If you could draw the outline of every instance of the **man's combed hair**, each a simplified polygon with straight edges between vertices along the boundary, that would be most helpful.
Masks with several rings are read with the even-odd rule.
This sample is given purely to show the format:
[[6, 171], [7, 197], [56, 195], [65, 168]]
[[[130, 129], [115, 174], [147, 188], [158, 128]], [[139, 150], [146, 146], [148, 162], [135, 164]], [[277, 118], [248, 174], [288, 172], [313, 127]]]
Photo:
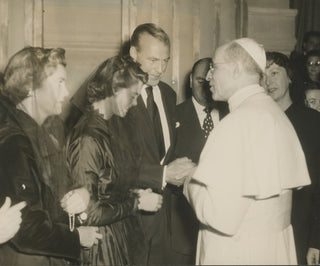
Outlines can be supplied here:
[[213, 63], [212, 58], [208, 57], [204, 58], [202, 58], [195, 62], [192, 68], [191, 72], [192, 74], [194, 73], [196, 68], [197, 68], [199, 64], [204, 63], [206, 63], [208, 66], [209, 69], [211, 64], [212, 67]]
[[31, 90], [39, 89], [46, 78], [53, 74], [59, 64], [66, 66], [65, 55], [65, 50], [61, 48], [50, 49], [46, 49], [38, 47], [26, 47], [12, 56], [7, 65], [3, 74], [1, 90], [1, 93], [8, 98], [16, 105], [26, 98]]
[[127, 57], [115, 56], [105, 61], [100, 65], [92, 78], [87, 85], [87, 99], [90, 104], [106, 98], [112, 96], [117, 90], [122, 89], [128, 89], [139, 82], [140, 79], [144, 84], [147, 80], [147, 74], [141, 70], [140, 65], [132, 60], [129, 56]]
[[139, 44], [140, 36], [147, 33], [148, 34], [162, 42], [167, 46], [170, 48], [170, 40], [167, 34], [163, 29], [156, 25], [152, 23], [146, 23], [138, 26], [134, 31], [131, 37], [130, 44], [132, 46], [136, 47], [137, 50], [139, 50]]
[[263, 75], [263, 72], [256, 62], [255, 61], [242, 46], [235, 42], [232, 42], [225, 50], [225, 58], [226, 62], [238, 62], [240, 61], [243, 65], [248, 73], [254, 74], [258, 74], [262, 79]]

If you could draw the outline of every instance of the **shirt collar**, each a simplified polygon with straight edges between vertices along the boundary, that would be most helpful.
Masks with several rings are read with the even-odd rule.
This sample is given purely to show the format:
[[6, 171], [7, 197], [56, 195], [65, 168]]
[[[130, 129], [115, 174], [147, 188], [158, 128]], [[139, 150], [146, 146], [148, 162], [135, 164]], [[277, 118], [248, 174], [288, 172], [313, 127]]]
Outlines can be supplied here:
[[204, 110], [205, 106], [203, 106], [197, 102], [195, 98], [192, 96], [192, 101], [197, 112], [204, 112]]
[[231, 112], [241, 105], [241, 103], [251, 96], [258, 93], [264, 92], [264, 90], [260, 85], [256, 84], [252, 84], [252, 85], [247, 86], [240, 89], [231, 96], [228, 101], [230, 112]]
[[[150, 85], [144, 84], [141, 90], [141, 96], [146, 106], [147, 97], [147, 95], [146, 88], [149, 87], [150, 87]], [[156, 100], [156, 98], [159, 93], [160, 93], [160, 89], [159, 89], [158, 85], [156, 85], [151, 87], [153, 87], [153, 93], [155, 102]]]

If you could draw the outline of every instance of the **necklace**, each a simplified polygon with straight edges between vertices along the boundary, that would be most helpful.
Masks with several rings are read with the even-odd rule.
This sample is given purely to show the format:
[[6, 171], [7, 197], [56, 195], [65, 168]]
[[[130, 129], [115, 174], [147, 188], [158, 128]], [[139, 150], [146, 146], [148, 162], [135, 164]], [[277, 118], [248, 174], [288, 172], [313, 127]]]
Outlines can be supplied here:
[[69, 219], [69, 228], [72, 233], [74, 231], [75, 221], [75, 214], [73, 213], [68, 213]]

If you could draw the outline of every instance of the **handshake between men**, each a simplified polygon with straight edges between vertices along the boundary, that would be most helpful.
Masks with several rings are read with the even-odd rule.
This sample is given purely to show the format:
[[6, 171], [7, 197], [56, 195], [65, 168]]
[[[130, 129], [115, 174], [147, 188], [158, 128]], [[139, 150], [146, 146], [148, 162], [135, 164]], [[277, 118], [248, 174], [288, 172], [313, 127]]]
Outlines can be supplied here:
[[186, 157], [181, 157], [183, 158], [178, 158], [169, 164], [168, 165], [166, 171], [166, 182], [176, 186], [180, 186], [184, 184], [185, 180], [191, 178], [196, 168], [196, 164], [194, 163], [190, 159]]

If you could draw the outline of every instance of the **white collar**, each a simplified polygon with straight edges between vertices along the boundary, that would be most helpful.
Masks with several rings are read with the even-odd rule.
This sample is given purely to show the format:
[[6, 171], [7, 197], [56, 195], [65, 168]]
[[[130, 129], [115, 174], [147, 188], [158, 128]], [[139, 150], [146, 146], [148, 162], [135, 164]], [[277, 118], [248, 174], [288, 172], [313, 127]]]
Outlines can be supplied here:
[[264, 92], [264, 90], [260, 85], [256, 84], [252, 84], [252, 85], [247, 86], [240, 89], [233, 94], [228, 100], [229, 107], [230, 111], [231, 112], [241, 105], [242, 102], [251, 96], [258, 93]]

